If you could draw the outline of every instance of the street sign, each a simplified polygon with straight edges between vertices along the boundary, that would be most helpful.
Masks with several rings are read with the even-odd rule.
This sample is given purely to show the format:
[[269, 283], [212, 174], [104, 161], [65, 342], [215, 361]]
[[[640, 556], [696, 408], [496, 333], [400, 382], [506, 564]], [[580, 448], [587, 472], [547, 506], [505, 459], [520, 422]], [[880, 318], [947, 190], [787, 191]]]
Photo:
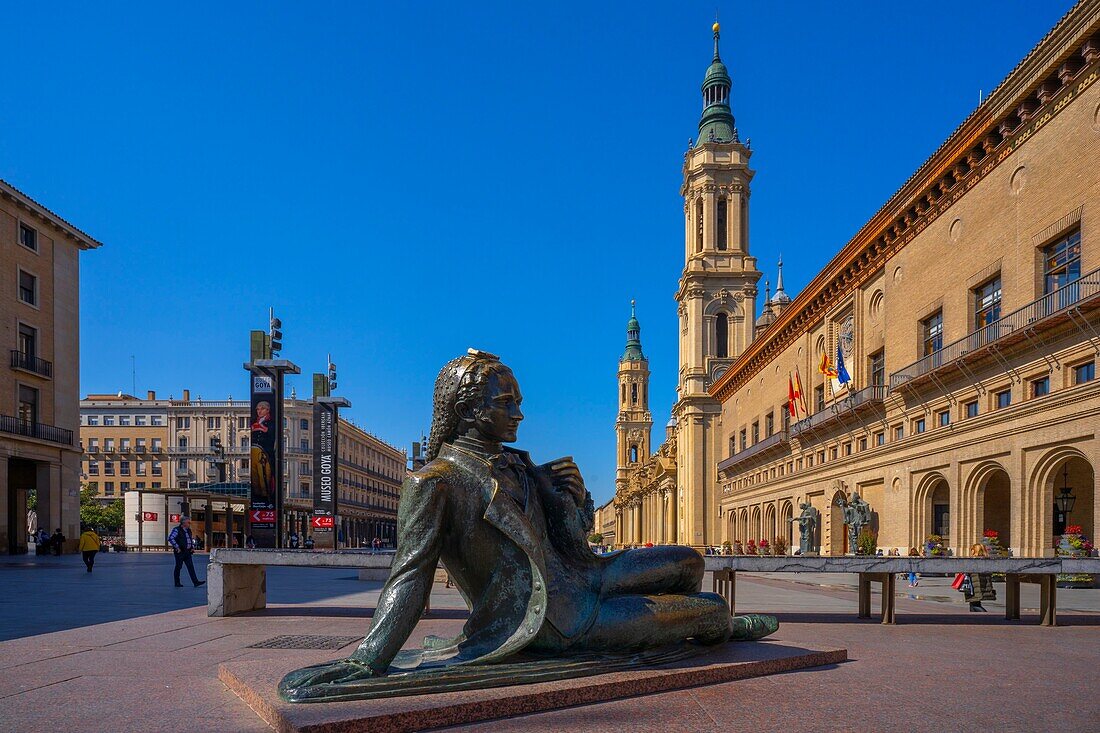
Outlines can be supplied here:
[[261, 509], [257, 510], [250, 510], [249, 514], [251, 523], [274, 523], [276, 518], [276, 512], [272, 509]]
[[179, 523], [181, 515], [179, 514], [171, 514], [170, 513], [169, 518], [170, 523]]
[[144, 512], [142, 517], [143, 521], [156, 521], [158, 518], [158, 513], [154, 512]]
[[335, 518], [330, 515], [316, 515], [311, 517], [311, 526], [316, 529], [332, 529], [335, 525]]

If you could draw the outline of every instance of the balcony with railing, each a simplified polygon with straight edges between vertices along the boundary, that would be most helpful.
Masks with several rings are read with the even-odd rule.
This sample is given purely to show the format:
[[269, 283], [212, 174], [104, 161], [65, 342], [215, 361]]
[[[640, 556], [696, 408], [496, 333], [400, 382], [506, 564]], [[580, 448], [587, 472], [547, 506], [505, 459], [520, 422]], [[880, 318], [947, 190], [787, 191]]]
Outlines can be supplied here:
[[73, 446], [73, 431], [51, 425], [28, 421], [14, 416], [0, 415], [0, 432], [8, 433], [69, 446]]
[[858, 391], [849, 393], [847, 397], [837, 400], [810, 416], [791, 425], [790, 430], [791, 436], [800, 436], [842, 421], [845, 417], [882, 404], [886, 395], [886, 387], [876, 385]]
[[761, 456], [777, 448], [787, 445], [789, 439], [787, 431], [779, 431], [720, 462], [718, 466], [719, 473], [727, 471], [752, 458]]
[[45, 360], [19, 350], [11, 350], [11, 368], [18, 369], [29, 372], [48, 378], [52, 378], [52, 362]]
[[948, 366], [964, 367], [967, 362], [982, 355], [1024, 340], [1034, 338], [1036, 329], [1052, 327], [1062, 322], [1083, 320], [1085, 312], [1100, 308], [1100, 267], [957, 341], [953, 342], [890, 375], [890, 389], [906, 387]]

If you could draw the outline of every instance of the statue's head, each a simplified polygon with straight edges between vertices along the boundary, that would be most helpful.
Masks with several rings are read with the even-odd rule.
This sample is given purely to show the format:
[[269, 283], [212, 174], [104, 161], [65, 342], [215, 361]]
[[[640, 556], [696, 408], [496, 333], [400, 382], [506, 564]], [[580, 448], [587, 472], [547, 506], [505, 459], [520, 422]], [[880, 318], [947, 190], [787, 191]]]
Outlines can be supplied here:
[[428, 460], [435, 458], [442, 444], [469, 433], [486, 440], [504, 443], [515, 442], [519, 423], [524, 417], [519, 407], [522, 399], [518, 384], [511, 370], [501, 362], [498, 356], [469, 348], [468, 353], [447, 363], [440, 372], [436, 380], [433, 404], [433, 418], [427, 453]]
[[803, 502], [799, 505], [802, 510], [806, 510], [811, 508], [811, 503], [807, 501], [808, 502]]

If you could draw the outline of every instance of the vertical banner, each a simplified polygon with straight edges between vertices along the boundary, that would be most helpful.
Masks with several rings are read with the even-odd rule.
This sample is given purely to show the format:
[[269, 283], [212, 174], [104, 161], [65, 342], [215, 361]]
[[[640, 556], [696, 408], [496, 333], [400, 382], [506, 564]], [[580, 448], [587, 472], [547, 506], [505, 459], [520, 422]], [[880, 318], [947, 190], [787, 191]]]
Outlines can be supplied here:
[[250, 444], [251, 506], [249, 513], [252, 536], [258, 548], [275, 548], [279, 546], [279, 521], [282, 468], [280, 459], [281, 453], [282, 414], [279, 384], [281, 375], [253, 371], [251, 375], [251, 440]]
[[317, 548], [335, 548], [336, 544], [335, 532], [337, 508], [337, 493], [336, 489], [338, 452], [337, 434], [338, 410], [337, 405], [315, 398], [313, 412], [314, 433], [313, 440], [314, 445], [313, 514], [311, 526]]

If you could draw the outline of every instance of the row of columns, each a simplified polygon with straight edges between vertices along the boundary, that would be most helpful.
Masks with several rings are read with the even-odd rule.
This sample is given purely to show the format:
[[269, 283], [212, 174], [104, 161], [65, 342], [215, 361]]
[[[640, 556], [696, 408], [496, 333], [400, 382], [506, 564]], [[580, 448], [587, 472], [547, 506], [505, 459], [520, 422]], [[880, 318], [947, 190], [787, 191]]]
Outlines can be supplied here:
[[677, 539], [676, 533], [677, 525], [676, 496], [672, 490], [667, 488], [648, 493], [619, 508], [616, 513], [616, 537], [619, 543], [624, 545], [661, 544], [674, 544]]

